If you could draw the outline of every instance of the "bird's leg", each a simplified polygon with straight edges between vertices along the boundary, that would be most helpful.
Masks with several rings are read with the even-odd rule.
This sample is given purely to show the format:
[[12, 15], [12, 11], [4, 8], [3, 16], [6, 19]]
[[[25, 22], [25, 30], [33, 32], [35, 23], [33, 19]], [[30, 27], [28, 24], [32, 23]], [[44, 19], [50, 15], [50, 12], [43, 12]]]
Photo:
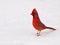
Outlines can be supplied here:
[[37, 36], [40, 36], [40, 31], [38, 31], [37, 34]]

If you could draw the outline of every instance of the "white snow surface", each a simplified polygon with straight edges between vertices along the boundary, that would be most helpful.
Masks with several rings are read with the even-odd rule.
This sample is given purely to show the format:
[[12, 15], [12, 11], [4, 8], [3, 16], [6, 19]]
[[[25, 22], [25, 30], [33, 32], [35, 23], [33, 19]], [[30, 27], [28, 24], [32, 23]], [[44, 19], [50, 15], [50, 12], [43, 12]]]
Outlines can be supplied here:
[[[0, 45], [60, 45], [60, 0], [0, 0]], [[57, 29], [54, 31], [47, 29], [46, 29], [43, 31], [41, 31], [41, 34], [38, 38], [36, 35], [37, 31], [33, 28], [32, 23], [32, 16], [30, 15], [32, 11], [35, 7], [36, 8], [38, 12], [40, 20], [47, 26], [52, 27]]]

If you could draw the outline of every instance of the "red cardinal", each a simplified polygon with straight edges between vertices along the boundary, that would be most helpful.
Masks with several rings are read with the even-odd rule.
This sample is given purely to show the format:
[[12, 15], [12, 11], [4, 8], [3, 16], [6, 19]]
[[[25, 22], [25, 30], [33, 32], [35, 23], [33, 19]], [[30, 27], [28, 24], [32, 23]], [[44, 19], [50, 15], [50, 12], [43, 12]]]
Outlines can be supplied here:
[[37, 31], [37, 36], [40, 36], [40, 31], [45, 29], [49, 29], [56, 30], [56, 29], [49, 27], [45, 26], [41, 21], [39, 18], [37, 10], [34, 8], [31, 14], [33, 17], [33, 23], [32, 21], [33, 26], [38, 32]]

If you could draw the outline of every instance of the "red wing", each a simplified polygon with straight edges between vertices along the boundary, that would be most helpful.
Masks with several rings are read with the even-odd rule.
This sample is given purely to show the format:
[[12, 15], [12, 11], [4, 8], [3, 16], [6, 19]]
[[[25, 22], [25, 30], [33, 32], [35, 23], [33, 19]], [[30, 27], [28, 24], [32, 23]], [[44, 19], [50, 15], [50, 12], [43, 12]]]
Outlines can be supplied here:
[[45, 28], [46, 26], [40, 21], [38, 21], [37, 26]]

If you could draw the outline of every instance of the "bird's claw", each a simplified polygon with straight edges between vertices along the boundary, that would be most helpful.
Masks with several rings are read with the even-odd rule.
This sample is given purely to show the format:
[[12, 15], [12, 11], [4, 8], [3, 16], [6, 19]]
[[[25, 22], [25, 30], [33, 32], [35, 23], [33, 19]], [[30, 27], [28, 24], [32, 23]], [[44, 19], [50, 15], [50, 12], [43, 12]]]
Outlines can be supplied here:
[[40, 33], [37, 33], [37, 36], [40, 36]]

